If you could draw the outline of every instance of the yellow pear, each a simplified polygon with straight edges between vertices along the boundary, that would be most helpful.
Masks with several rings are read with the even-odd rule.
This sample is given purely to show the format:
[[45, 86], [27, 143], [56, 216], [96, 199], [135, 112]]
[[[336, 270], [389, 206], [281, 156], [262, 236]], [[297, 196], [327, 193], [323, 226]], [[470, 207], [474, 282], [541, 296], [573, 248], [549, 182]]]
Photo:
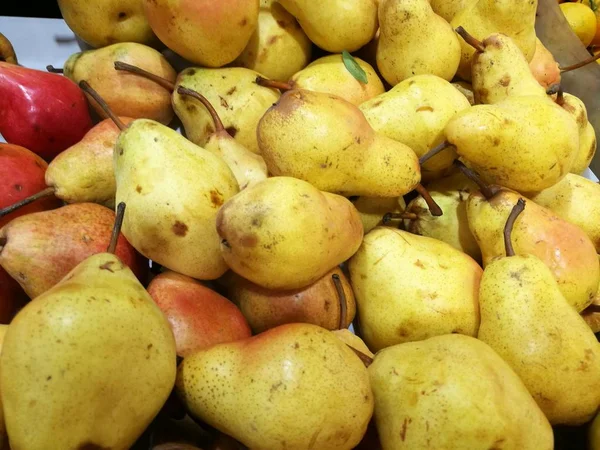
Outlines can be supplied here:
[[292, 90], [284, 93], [276, 104], [268, 110], [259, 123], [257, 134], [261, 151], [270, 173], [277, 176], [292, 176], [309, 182], [321, 190], [349, 196], [362, 195], [373, 197], [398, 197], [414, 189], [420, 181], [420, 169], [417, 157], [411, 148], [374, 131], [361, 111], [354, 105], [334, 95], [305, 90]]
[[289, 177], [272, 177], [242, 191], [224, 204], [218, 213], [216, 227], [221, 240], [222, 255], [230, 268], [243, 277], [263, 287], [271, 289], [295, 289], [307, 286], [318, 280], [337, 265], [347, 260], [358, 248], [363, 236], [363, 228], [358, 213], [350, 201], [343, 197], [320, 191], [307, 182]]
[[418, 449], [447, 449], [458, 448], [486, 450], [490, 449], [549, 450], [553, 449], [553, 433], [550, 425], [519, 378], [505, 361], [486, 344], [472, 337], [457, 335], [442, 335], [418, 342], [395, 345], [379, 352], [368, 369], [375, 400], [375, 418], [382, 446], [385, 450]]
[[456, 73], [460, 60], [461, 51], [459, 41], [451, 26], [441, 17], [434, 13], [428, 0], [381, 0], [379, 6], [380, 37], [377, 48], [377, 65], [381, 74], [386, 81], [393, 86], [414, 75], [429, 74], [438, 76], [446, 80], [450, 81]]
[[419, 236], [394, 228], [378, 227], [367, 234], [361, 246], [349, 263], [351, 281], [358, 307], [362, 335], [368, 347], [374, 351], [400, 343], [426, 339], [432, 336], [450, 333], [458, 333], [476, 336], [479, 323], [478, 292], [482, 269], [472, 258], [443, 242], [431, 238]]
[[185, 358], [179, 367], [176, 391], [192, 415], [235, 438], [250, 449], [278, 449], [299, 450], [304, 449], [351, 450], [359, 443], [365, 433], [373, 411], [373, 397], [366, 368], [350, 348], [329, 331], [315, 325], [298, 323], [279, 326], [248, 339], [214, 346]]
[[597, 145], [595, 130], [593, 126], [588, 122], [583, 131], [580, 131], [580, 148], [576, 155], [576, 156], [571, 168], [571, 173], [581, 175], [589, 166], [596, 153]]
[[312, 47], [312, 43], [306, 35], [294, 17], [289, 13], [275, 0], [261, 0], [257, 27], [245, 48], [235, 61], [236, 65], [257, 71], [268, 78], [279, 80], [285, 80], [302, 69], [310, 62]]
[[396, 198], [392, 197], [358, 197], [353, 203], [359, 214], [363, 225], [363, 229], [365, 234], [383, 223], [384, 216], [389, 213], [393, 213], [400, 214], [406, 207], [405, 200], [401, 197]]
[[464, 9], [472, 7], [478, 0], [430, 0], [431, 6], [435, 13], [444, 18], [447, 22], [451, 22], [455, 15], [456, 15]]
[[338, 330], [332, 330], [332, 333], [337, 337], [343, 342], [349, 346], [357, 350], [370, 358], [374, 358], [374, 354], [369, 349], [361, 338], [347, 329], [340, 329]]
[[[417, 75], [401, 82], [389, 91], [361, 104], [360, 109], [371, 126], [377, 132], [402, 143], [410, 147], [420, 157], [445, 140], [444, 130], [447, 124], [457, 113], [470, 107], [468, 100], [447, 81], [434, 75]], [[421, 166], [423, 180], [439, 177], [441, 173], [451, 165], [456, 156], [455, 150], [450, 147]]]

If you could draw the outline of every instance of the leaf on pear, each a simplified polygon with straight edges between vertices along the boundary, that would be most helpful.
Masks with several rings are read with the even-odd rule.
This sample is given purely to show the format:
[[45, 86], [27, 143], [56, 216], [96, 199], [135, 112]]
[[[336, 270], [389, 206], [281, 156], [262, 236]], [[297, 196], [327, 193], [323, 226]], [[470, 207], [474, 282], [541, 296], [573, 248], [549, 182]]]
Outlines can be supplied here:
[[358, 64], [354, 58], [348, 51], [344, 50], [342, 53], [343, 62], [346, 68], [355, 79], [364, 84], [368, 84], [367, 76], [365, 72], [362, 67]]

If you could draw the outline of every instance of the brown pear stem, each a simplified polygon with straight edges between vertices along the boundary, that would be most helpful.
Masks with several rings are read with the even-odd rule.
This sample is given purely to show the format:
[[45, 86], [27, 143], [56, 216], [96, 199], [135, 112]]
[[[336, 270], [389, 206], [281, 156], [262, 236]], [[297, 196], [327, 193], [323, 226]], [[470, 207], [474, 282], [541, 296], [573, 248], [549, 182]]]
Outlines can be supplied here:
[[562, 107], [564, 104], [564, 91], [561, 85], [559, 85], [557, 91], [556, 96], [557, 94], [556, 100], [556, 104], [557, 104]]
[[415, 213], [409, 212], [395, 213], [389, 212], [384, 215], [382, 219], [382, 223], [385, 224], [389, 223], [391, 220], [398, 219], [414, 220], [418, 219], [418, 215]]
[[358, 350], [350, 345], [346, 344], [349, 348], [355, 352], [355, 353], [367, 368], [372, 364], [374, 359]]
[[454, 31], [461, 36], [466, 43], [470, 45], [474, 48], [479, 52], [484, 52], [485, 50], [483, 43], [470, 34], [461, 26], [460, 26]]
[[259, 85], [265, 87], [273, 88], [278, 89], [284, 91], [292, 90], [293, 88], [291, 84], [284, 82], [272, 80], [269, 80], [261, 76], [257, 76], [255, 82]]
[[126, 127], [125, 125], [119, 118], [110, 108], [108, 105], [96, 91], [84, 80], [79, 82], [79, 87], [87, 94], [94, 99], [94, 100], [102, 109], [122, 132]]
[[561, 87], [560, 83], [556, 83], [552, 85], [546, 90], [546, 94], [550, 96], [553, 95], [557, 94]]
[[583, 311], [582, 310], [582, 314], [585, 313], [596, 313], [600, 312], [600, 305], [592, 303]]
[[64, 73], [64, 69], [62, 68], [56, 68], [52, 65], [47, 65], [46, 68], [47, 71], [51, 73], [55, 73], [60, 74]]
[[225, 128], [217, 112], [212, 105], [208, 99], [198, 92], [188, 88], [182, 86], [178, 86], [177, 93], [181, 95], [187, 95], [192, 97], [201, 102], [205, 106], [212, 118], [214, 122], [215, 126], [215, 133], [225, 130]]
[[419, 158], [419, 164], [422, 165], [430, 159], [445, 149], [449, 147], [455, 147], [447, 141], [444, 141], [424, 154]]
[[49, 187], [41, 191], [17, 202], [11, 205], [0, 210], [0, 218], [18, 209], [34, 202], [39, 199], [53, 195], [55, 192], [55, 187]]
[[427, 204], [429, 209], [432, 216], [442, 216], [443, 212], [439, 205], [435, 201], [425, 187], [420, 183], [414, 188], [423, 198]]
[[128, 72], [136, 74], [155, 82], [170, 92], [173, 92], [175, 89], [175, 84], [168, 80], [138, 67], [121, 61], [115, 61], [114, 66], [115, 70], [119, 70]]
[[468, 178], [472, 181], [477, 184], [484, 197], [489, 200], [491, 198], [495, 195], [495, 193], [490, 186], [483, 182], [483, 181], [477, 172], [469, 168], [461, 161], [455, 159], [454, 165]]
[[340, 307], [340, 313], [338, 329], [344, 329], [347, 327], [345, 326], [347, 311], [347, 301], [346, 297], [341, 280], [338, 274], [333, 274], [332, 278], [337, 294]]
[[124, 202], [120, 202], [117, 207], [112, 233], [109, 245], [107, 249], [107, 253], [111, 253], [114, 254], [115, 252], [122, 225], [123, 222], [126, 205]]
[[578, 69], [591, 63], [599, 59], [600, 59], [600, 53], [577, 63], [564, 67], [560, 67], [560, 72], [561, 74], [567, 72]]
[[13, 46], [9, 39], [4, 35], [0, 32], [0, 60], [12, 64], [18, 64], [17, 57]]
[[511, 239], [511, 235], [513, 228], [515, 222], [517, 218], [523, 211], [525, 207], [525, 201], [523, 198], [519, 198], [518, 202], [512, 209], [510, 213], [506, 223], [503, 231], [505, 247], [506, 255], [508, 257], [514, 256], [515, 254]]

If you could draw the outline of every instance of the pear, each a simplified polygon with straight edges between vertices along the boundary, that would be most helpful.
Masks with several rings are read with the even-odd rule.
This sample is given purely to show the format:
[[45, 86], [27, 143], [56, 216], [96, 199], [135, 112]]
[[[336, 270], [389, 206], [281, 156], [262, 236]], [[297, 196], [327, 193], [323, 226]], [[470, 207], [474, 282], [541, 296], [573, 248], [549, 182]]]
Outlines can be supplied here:
[[430, 0], [431, 6], [435, 13], [444, 18], [447, 22], [451, 22], [454, 17], [455, 16], [464, 9], [473, 7], [472, 6], [480, 0]]
[[[466, 110], [470, 107], [468, 100], [447, 81], [434, 75], [417, 75], [401, 82], [388, 92], [380, 95], [360, 105], [360, 109], [369, 123], [375, 131], [409, 146], [420, 157], [445, 140], [444, 129], [451, 118], [461, 111]], [[450, 166], [456, 157], [456, 153], [452, 148], [448, 148], [424, 164], [421, 169], [422, 175], [425, 180], [437, 177]]]
[[357, 107], [335, 95], [303, 90], [292, 90], [284, 93], [278, 103], [268, 110], [259, 123], [257, 133], [260, 148], [270, 173], [276, 176], [290, 176], [310, 182], [318, 189], [348, 196], [361, 195], [372, 197], [398, 197], [414, 189], [420, 180], [420, 170], [415, 153], [407, 146], [375, 132]]
[[254, 153], [260, 153], [257, 141], [257, 124], [266, 111], [278, 100], [280, 95], [277, 90], [258, 85], [255, 81], [260, 73], [244, 68], [237, 68], [219, 69], [189, 68], [184, 70], [179, 74], [172, 99], [173, 107], [176, 113], [181, 120], [188, 138], [197, 145], [204, 146], [215, 130], [214, 120], [207, 110], [199, 105], [194, 101], [177, 93], [177, 88], [181, 86], [198, 92], [205, 96], [214, 107], [229, 134], [238, 142]]
[[588, 307], [581, 312], [582, 317], [593, 333], [600, 333], [600, 293], [597, 293], [592, 302]]
[[245, 48], [235, 61], [236, 65], [257, 71], [268, 78], [282, 80], [288, 79], [295, 73], [301, 70], [310, 62], [312, 47], [312, 43], [293, 16], [289, 13], [275, 0], [261, 0], [257, 27]]
[[562, 294], [553, 274], [543, 261], [531, 254], [516, 255], [511, 242], [512, 227], [523, 221], [519, 215], [520, 211], [529, 207], [530, 201], [525, 208], [524, 200], [520, 198], [511, 211], [504, 229], [506, 257], [498, 257], [486, 266], [481, 282], [480, 295], [481, 322], [478, 338], [492, 347], [514, 370], [524, 383], [548, 419], [553, 424], [579, 425], [586, 422], [594, 416], [600, 404], [600, 351], [597, 339], [580, 315], [571, 306]]
[[349, 330], [347, 329], [341, 329], [337, 330], [332, 330], [332, 333], [337, 337], [343, 342], [349, 346], [365, 355], [370, 358], [374, 358], [374, 354], [369, 349], [361, 338]]
[[530, 198], [540, 205], [549, 209], [563, 219], [577, 226], [585, 232], [594, 245], [598, 253], [600, 253], [600, 185], [579, 175], [568, 174], [558, 183]]
[[267, 169], [265, 161], [261, 156], [250, 151], [237, 141], [228, 133], [216, 111], [212, 105], [205, 97], [198, 93], [189, 89], [179, 87], [177, 92], [180, 94], [188, 95], [200, 101], [213, 117], [215, 130], [204, 146], [205, 149], [222, 158], [227, 164], [234, 174], [239, 185], [240, 191], [267, 178]]
[[296, 18], [311, 41], [324, 50], [331, 53], [340, 53], [344, 50], [351, 52], [357, 50], [369, 42], [374, 36], [377, 30], [377, 4], [375, 0], [330, 0], [326, 3], [321, 3], [310, 0], [279, 0], [280, 4]]
[[179, 55], [193, 63], [208, 67], [220, 67], [233, 61], [243, 50], [257, 27], [259, 7], [259, 0], [232, 0], [215, 3], [210, 0], [195, 1], [191, 0], [185, 0], [174, 3], [168, 0], [142, 0], [146, 17], [152, 29], [163, 43]]
[[[559, 289], [568, 302], [578, 313], [591, 303], [597, 291], [600, 280], [600, 270], [596, 250], [593, 243], [581, 228], [562, 219], [550, 210], [529, 200], [527, 207], [515, 225], [512, 237], [515, 252], [519, 255], [532, 255], [541, 259], [552, 272], [558, 284]], [[504, 255], [504, 239], [502, 230], [512, 208], [520, 197], [519, 193], [493, 185], [483, 193], [478, 191], [471, 193], [467, 202], [467, 215], [470, 228], [481, 249], [484, 267], [490, 264], [495, 258]]]
[[505, 361], [486, 344], [474, 338], [461, 335], [444, 335], [430, 338], [424, 341], [395, 345], [379, 352], [368, 370], [375, 399], [375, 418], [382, 445], [385, 450], [434, 448], [439, 449], [462, 448], [486, 450], [500, 448], [527, 450], [551, 450], [553, 446], [552, 428], [519, 378]]
[[466, 97], [469, 102], [469, 103], [472, 107], [475, 103], [474, 94], [472, 84], [464, 81], [458, 81], [450, 83]]
[[[116, 115], [134, 118], [147, 118], [166, 124], [170, 122], [173, 116], [173, 110], [170, 103], [170, 93], [154, 82], [131, 74], [114, 70], [114, 61], [120, 61], [140, 67], [174, 83], [177, 74], [164, 56], [156, 50], [147, 46], [131, 42], [125, 42], [94, 50], [90, 50], [74, 54], [66, 61], [64, 68], [64, 74], [78, 84], [83, 80], [87, 81], [102, 97]], [[96, 103], [91, 103], [100, 115], [105, 117], [104, 111]]]
[[336, 266], [315, 282], [306, 287], [293, 290], [272, 290], [263, 288], [241, 277], [233, 272], [228, 273], [224, 282], [227, 295], [239, 308], [248, 321], [254, 333], [259, 333], [283, 324], [292, 323], [311, 323], [330, 330], [348, 328], [355, 316], [356, 306], [352, 289], [348, 280], [339, 267]]
[[381, 74], [386, 81], [393, 86], [414, 75], [429, 74], [438, 76], [449, 81], [455, 76], [460, 60], [461, 54], [460, 43], [451, 26], [441, 17], [434, 13], [428, 0], [380, 0], [379, 9], [380, 36], [377, 48], [377, 65]]
[[214, 346], [185, 358], [179, 367], [176, 386], [177, 393], [193, 416], [231, 436], [253, 450], [284, 448], [290, 450], [308, 449], [350, 450], [358, 444], [365, 432], [373, 411], [373, 398], [366, 368], [350, 348], [330, 332], [313, 324], [288, 324], [267, 331], [249, 339]]
[[440, 240], [467, 254], [477, 261], [481, 261], [481, 251], [478, 244], [470, 230], [467, 218], [467, 200], [470, 193], [478, 189], [476, 184], [467, 178], [459, 171], [449, 176], [427, 183], [427, 189], [431, 196], [444, 212], [443, 216], [433, 216], [428, 207], [426, 200], [420, 195], [416, 197], [410, 202], [405, 210], [408, 216], [413, 213], [415, 218], [408, 218], [404, 219], [405, 229], [411, 233]]
[[406, 208], [405, 200], [401, 197], [396, 198], [392, 197], [367, 197], [362, 196], [352, 201], [359, 214], [363, 225], [364, 235], [377, 226], [383, 225], [384, 218], [388, 213], [399, 214]]
[[272, 177], [244, 190], [224, 204], [218, 213], [216, 229], [221, 239], [222, 255], [229, 267], [243, 277], [263, 287], [270, 289], [298, 289], [308, 286], [322, 277], [334, 267], [348, 259], [359, 247], [363, 234], [361, 219], [349, 200], [343, 197], [320, 191], [307, 182], [289, 177]]
[[[451, 26], [455, 29], [461, 26], [477, 39], [481, 40], [493, 33], [502, 33], [513, 39], [524, 55], [527, 61], [531, 61], [535, 53], [536, 45], [535, 20], [538, 0], [479, 0], [466, 2], [465, 7], [453, 16], [450, 22]], [[471, 45], [460, 38], [461, 52], [462, 52], [457, 75], [468, 82], [471, 78], [471, 66], [475, 50]]]
[[583, 131], [580, 131], [580, 148], [576, 155], [571, 168], [571, 173], [577, 174], [581, 174], [588, 168], [596, 153], [597, 145], [595, 130], [593, 126], [588, 122]]
[[152, 120], [138, 119], [130, 124], [119, 136], [115, 147], [114, 158], [116, 185], [116, 203], [125, 202], [128, 206], [128, 213], [125, 217], [122, 230], [125, 237], [141, 254], [174, 271], [199, 279], [217, 279], [228, 269], [219, 249], [219, 240], [215, 227], [217, 213], [222, 204], [238, 192], [239, 187], [234, 175], [223, 159], [189, 141], [172, 129]]
[[350, 276], [358, 307], [362, 335], [368, 347], [375, 352], [399, 343], [426, 339], [432, 336], [450, 333], [458, 333], [475, 336], [479, 325], [478, 292], [482, 269], [472, 258], [443, 242], [430, 238], [411, 234], [394, 228], [378, 227], [367, 234], [361, 246], [349, 263]]
[[73, 32], [91, 46], [97, 48], [104, 47], [119, 42], [135, 42], [145, 44], [151, 44], [156, 42], [156, 38], [152, 31], [144, 14], [142, 2], [138, 0], [104, 0], [92, 2], [80, 0], [57, 0], [63, 18]]
[[552, 54], [536, 36], [536, 47], [534, 55], [529, 64], [530, 69], [534, 77], [544, 89], [549, 89], [550, 87], [560, 83], [561, 79], [561, 74], [559, 65]]
[[502, 185], [523, 193], [537, 192], [549, 187], [556, 183], [569, 172], [579, 147], [579, 135], [576, 123], [568, 112], [547, 98], [531, 95], [529, 96], [511, 96], [494, 105], [476, 105], [455, 115], [447, 124], [445, 130], [447, 140], [456, 147], [457, 154], [466, 161], [470, 167], [478, 171], [486, 182]]

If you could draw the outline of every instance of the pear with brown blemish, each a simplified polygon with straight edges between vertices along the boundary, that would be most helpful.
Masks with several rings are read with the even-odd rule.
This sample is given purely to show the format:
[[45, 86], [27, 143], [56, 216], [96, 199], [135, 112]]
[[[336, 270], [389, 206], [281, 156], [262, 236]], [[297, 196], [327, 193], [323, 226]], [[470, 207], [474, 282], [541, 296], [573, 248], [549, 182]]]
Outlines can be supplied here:
[[487, 265], [481, 281], [480, 296], [481, 321], [478, 338], [494, 349], [513, 369], [521, 379], [551, 424], [578, 425], [587, 422], [594, 416], [600, 404], [600, 348], [596, 337], [582, 318], [569, 304], [561, 292], [553, 274], [541, 260], [530, 254], [519, 256], [512, 250], [511, 233], [513, 224], [520, 221], [519, 212], [530, 207], [521, 198], [513, 208], [504, 228], [506, 257], [501, 256]]

